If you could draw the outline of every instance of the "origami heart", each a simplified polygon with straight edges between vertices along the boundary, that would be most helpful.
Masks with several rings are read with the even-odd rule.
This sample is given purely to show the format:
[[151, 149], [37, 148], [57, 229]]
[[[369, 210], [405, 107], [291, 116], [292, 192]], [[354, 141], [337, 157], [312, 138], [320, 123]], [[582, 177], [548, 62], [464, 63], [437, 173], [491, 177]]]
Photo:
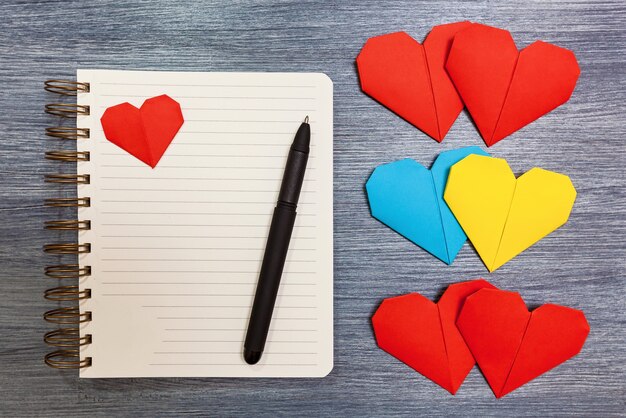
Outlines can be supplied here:
[[154, 168], [157, 164], [184, 122], [181, 108], [178, 102], [166, 95], [162, 95], [146, 99], [139, 109], [127, 102], [107, 108], [101, 118], [101, 122], [105, 136], [108, 140], [123, 149], [143, 162]]
[[434, 27], [422, 45], [403, 32], [392, 33], [371, 38], [365, 44], [356, 61], [362, 89], [367, 94], [439, 142], [441, 142], [463, 108], [463, 104], [444, 67], [449, 49], [455, 34], [459, 31], [473, 25], [469, 22], [459, 22]]
[[372, 215], [376, 218], [447, 264], [451, 264], [465, 242], [467, 237], [443, 200], [443, 194], [450, 167], [470, 154], [488, 155], [478, 147], [467, 147], [441, 153], [432, 165], [432, 169], [428, 170], [414, 160], [406, 159], [376, 167], [366, 184], [366, 188]]
[[474, 24], [457, 33], [452, 44], [446, 64], [448, 73], [479, 130], [486, 144], [490, 146], [566, 102], [573, 92], [580, 72], [575, 55], [569, 50], [541, 41], [537, 41], [519, 52], [509, 32], [501, 29], [478, 24]]
[[372, 317], [373, 326], [377, 342], [380, 348], [392, 355], [454, 395], [474, 365], [475, 361], [454, 323], [466, 297], [481, 289], [495, 287], [482, 279], [450, 285], [437, 304], [417, 293], [413, 293], [397, 297], [385, 299]]
[[472, 243], [489, 271], [493, 271], [565, 223], [570, 215], [576, 196], [576, 191], [570, 179], [565, 175], [537, 168], [532, 169], [521, 176], [517, 180], [505, 160], [477, 155], [470, 155], [451, 167], [444, 195], [445, 201]]
[[481, 289], [466, 298], [456, 323], [458, 328], [496, 397], [500, 398], [579, 353], [585, 341], [590, 329], [583, 312], [570, 308], [551, 304], [547, 304], [529, 312], [519, 294], [495, 289]]

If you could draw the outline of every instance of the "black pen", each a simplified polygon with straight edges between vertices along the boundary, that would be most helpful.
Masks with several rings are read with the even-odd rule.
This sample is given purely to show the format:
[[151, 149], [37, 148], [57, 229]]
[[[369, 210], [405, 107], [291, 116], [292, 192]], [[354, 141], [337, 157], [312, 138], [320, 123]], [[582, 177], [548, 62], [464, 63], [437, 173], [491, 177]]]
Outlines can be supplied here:
[[309, 154], [310, 131], [309, 119], [307, 115], [299, 128], [291, 145], [276, 206], [274, 210], [256, 291], [244, 345], [244, 359], [249, 364], [255, 364], [260, 360], [265, 344], [277, 295], [282, 273], [295, 220], [298, 200], [302, 186]]

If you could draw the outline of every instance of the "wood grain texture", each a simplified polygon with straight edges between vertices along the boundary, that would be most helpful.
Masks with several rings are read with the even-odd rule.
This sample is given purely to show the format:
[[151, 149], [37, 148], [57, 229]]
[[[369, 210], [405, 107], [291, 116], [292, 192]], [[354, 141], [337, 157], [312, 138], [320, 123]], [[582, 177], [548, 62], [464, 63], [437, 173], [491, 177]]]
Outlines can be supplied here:
[[[0, 284], [0, 416], [171, 416], [176, 414], [237, 416], [252, 415], [515, 415], [623, 415], [626, 408], [626, 260], [626, 192], [624, 188], [626, 117], [623, 109], [626, 98], [626, 5], [621, 1], [430, 2], [408, 0], [395, 2], [243, 1], [188, 2], [107, 0], [95, 2], [3, 1], [0, 5], [0, 75], [3, 105], [0, 114], [0, 257], [2, 268]], [[42, 207], [42, 199], [59, 193], [43, 183], [42, 174], [56, 168], [42, 157], [51, 144], [42, 131], [57, 120], [44, 114], [42, 106], [53, 98], [42, 90], [42, 81], [51, 77], [73, 77], [77, 67], [88, 68], [219, 71], [322, 71], [335, 81], [335, 369], [327, 378], [318, 380], [164, 379], [78, 380], [76, 372], [62, 373], [43, 366], [45, 324], [40, 315], [52, 306], [41, 295], [52, 283], [43, 277], [42, 267], [55, 259], [42, 254], [41, 245], [56, 238], [41, 226], [52, 214]], [[493, 154], [507, 159], [517, 174], [538, 166], [570, 175], [579, 195], [569, 223], [494, 273], [489, 275], [470, 245], [465, 246], [450, 268], [371, 218], [364, 191], [364, 182], [376, 165], [408, 156], [429, 165], [440, 151], [483, 143], [466, 113], [461, 115], [442, 144], [438, 144], [361, 93], [353, 61], [368, 36], [404, 29], [420, 41], [433, 25], [467, 19], [510, 29], [519, 47], [539, 38], [575, 50], [583, 73], [570, 102], [490, 149]], [[501, 288], [519, 291], [532, 308], [548, 301], [584, 309], [592, 329], [582, 354], [498, 401], [476, 368], [454, 397], [376, 348], [369, 318], [382, 298], [414, 290], [435, 299], [449, 283], [483, 276]]]

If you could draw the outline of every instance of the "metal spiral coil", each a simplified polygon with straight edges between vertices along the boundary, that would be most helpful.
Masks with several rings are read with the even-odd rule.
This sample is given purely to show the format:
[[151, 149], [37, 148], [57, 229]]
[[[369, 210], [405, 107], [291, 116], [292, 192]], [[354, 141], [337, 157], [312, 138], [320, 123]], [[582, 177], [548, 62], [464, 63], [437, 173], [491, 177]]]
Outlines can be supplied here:
[[91, 334], [87, 334], [81, 337], [80, 334], [79, 329], [75, 328], [60, 328], [55, 330], [47, 332], [44, 336], [44, 341], [49, 345], [56, 347], [61, 347], [63, 348], [81, 346], [91, 344], [92, 340]]
[[76, 96], [79, 92], [83, 92], [88, 93], [90, 90], [90, 83], [77, 82], [68, 80], [52, 79], [45, 81], [44, 85], [44, 89], [50, 92], [55, 93], [66, 96]]
[[54, 174], [45, 174], [45, 182], [49, 183], [72, 184], [90, 184], [90, 176], [87, 174], [72, 174], [56, 173]]
[[54, 138], [67, 140], [71, 140], [88, 139], [90, 136], [90, 132], [89, 128], [65, 127], [48, 127], [45, 132], [47, 136]]
[[[81, 347], [92, 343], [92, 335], [87, 333], [81, 335], [80, 325], [92, 321], [92, 312], [87, 310], [81, 311], [81, 302], [91, 297], [91, 288], [82, 288], [77, 284], [64, 284], [69, 280], [78, 281], [91, 275], [91, 267], [70, 262], [46, 266], [43, 272], [47, 278], [59, 280], [59, 285], [45, 290], [44, 298], [62, 305], [44, 313], [43, 318], [47, 322], [60, 327], [47, 332], [43, 339], [45, 343], [57, 349], [45, 356], [44, 361], [48, 366], [58, 369], [78, 369], [92, 366], [92, 357], [81, 358]], [[90, 84], [68, 80], [53, 79], [45, 82], [44, 89], [61, 96], [76, 96], [90, 92]], [[74, 256], [91, 252], [91, 243], [62, 242], [43, 245], [44, 253], [60, 257]], [[90, 106], [73, 103], [62, 103], [58, 102], [45, 105], [45, 112], [51, 115], [57, 116], [64, 120], [90, 114]], [[86, 140], [90, 138], [90, 130], [86, 128], [62, 126], [47, 127], [45, 133], [48, 138], [60, 140]], [[91, 221], [81, 219], [59, 219], [44, 222], [44, 228], [61, 234], [69, 232], [91, 230]], [[71, 150], [52, 150], [45, 153], [45, 159], [62, 163], [70, 163], [90, 161], [90, 152]], [[86, 174], [53, 173], [44, 176], [45, 183], [55, 183], [61, 186], [72, 186], [90, 184], [90, 176]], [[81, 208], [90, 207], [91, 201], [89, 197], [58, 197], [45, 199], [44, 206], [52, 208]]]
[[89, 311], [80, 312], [79, 306], [72, 306], [70, 307], [64, 307], [50, 310], [44, 313], [44, 320], [47, 322], [59, 325], [77, 325], [83, 323], [92, 321], [92, 313]]
[[49, 160], [61, 161], [66, 162], [90, 161], [90, 152], [63, 151], [57, 150], [55, 151], [47, 151], [45, 154], [45, 158]]
[[59, 116], [65, 118], [75, 118], [79, 115], [90, 115], [90, 106], [86, 105], [71, 104], [63, 103], [52, 103], [45, 105], [45, 112], [52, 115]]
[[48, 244], [44, 245], [43, 249], [45, 253], [52, 254], [60, 254], [58, 255], [67, 254], [76, 254], [91, 253], [91, 247], [90, 243], [81, 244], [77, 243], [55, 243], [53, 244]]
[[48, 277], [56, 279], [76, 279], [92, 275], [91, 274], [91, 267], [89, 266], [81, 267], [77, 264], [64, 264], [60, 265], [45, 266], [44, 274]]
[[45, 299], [53, 301], [77, 301], [91, 298], [91, 289], [80, 290], [78, 286], [71, 285], [69, 286], [60, 286], [52, 288], [45, 290], [44, 297]]
[[92, 365], [92, 357], [87, 357], [83, 359], [80, 358], [80, 350], [76, 349], [71, 349], [69, 350], [65, 349], [63, 350], [57, 350], [46, 355], [44, 360], [48, 366], [59, 369], [74, 369], [88, 367]]
[[50, 207], [90, 207], [90, 197], [82, 197], [80, 198], [49, 198], [44, 200], [44, 205]]
[[91, 230], [91, 221], [87, 220], [54, 220], [52, 221], [46, 221], [44, 224], [45, 229], [52, 230]]

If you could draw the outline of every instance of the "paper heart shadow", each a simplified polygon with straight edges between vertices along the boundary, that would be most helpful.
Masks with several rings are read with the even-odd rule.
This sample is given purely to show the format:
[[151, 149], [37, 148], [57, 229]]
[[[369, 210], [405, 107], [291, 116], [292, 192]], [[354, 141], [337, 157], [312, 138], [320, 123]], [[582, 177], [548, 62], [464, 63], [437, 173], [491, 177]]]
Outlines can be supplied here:
[[466, 298], [456, 322], [458, 328], [496, 397], [500, 398], [579, 353], [583, 346], [589, 332], [589, 326], [582, 311], [562, 306], [550, 304], [543, 305], [530, 312], [519, 294], [495, 289], [481, 289]]
[[377, 342], [380, 348], [395, 357], [451, 393], [455, 394], [467, 375], [476, 363], [455, 324], [465, 298], [480, 289], [495, 287], [482, 279], [450, 285], [436, 304], [423, 296], [416, 293], [385, 299], [372, 317], [372, 323]]
[[107, 108], [101, 118], [101, 122], [105, 136], [108, 140], [154, 169], [184, 122], [181, 108], [178, 102], [166, 95], [162, 95], [146, 99], [140, 109], [127, 102]]
[[467, 147], [459, 149], [443, 152], [437, 157], [430, 171], [414, 160], [406, 159], [378, 166], [374, 171], [366, 183], [366, 190], [371, 210], [372, 216], [446, 263], [451, 264], [467, 239], [466, 235], [443, 199], [443, 194], [451, 166], [471, 154], [489, 155], [478, 147]]

